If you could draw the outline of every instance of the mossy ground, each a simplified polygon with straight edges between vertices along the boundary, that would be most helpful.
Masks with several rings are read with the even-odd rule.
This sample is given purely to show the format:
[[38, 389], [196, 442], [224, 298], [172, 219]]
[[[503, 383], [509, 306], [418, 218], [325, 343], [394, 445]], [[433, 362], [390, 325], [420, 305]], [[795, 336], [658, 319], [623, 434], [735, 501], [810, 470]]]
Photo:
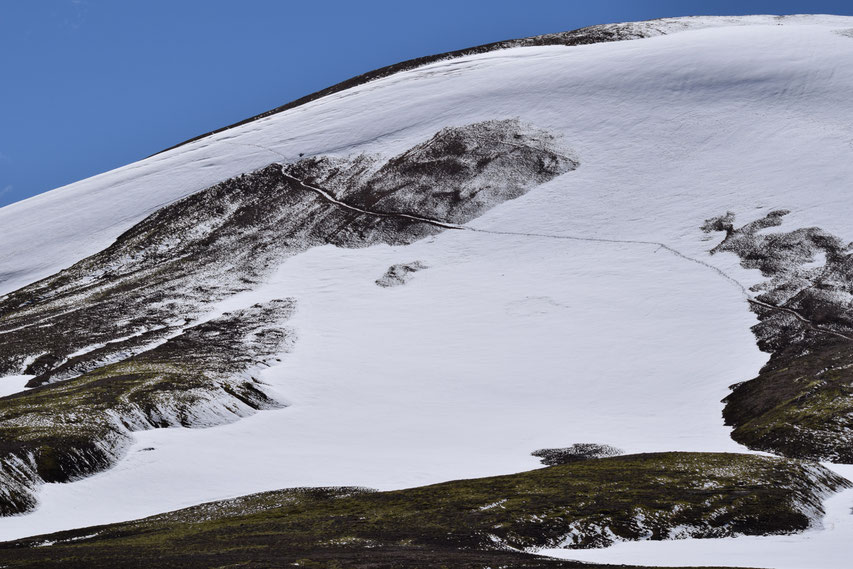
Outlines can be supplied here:
[[788, 357], [784, 354], [774, 357], [755, 379], [736, 386], [725, 400], [724, 416], [727, 424], [736, 427], [731, 434], [734, 440], [752, 449], [770, 451], [793, 457], [849, 463], [853, 461], [853, 351], [848, 341], [838, 339], [814, 349], [810, 353]]
[[696, 535], [762, 534], [803, 530], [811, 521], [796, 505], [815, 496], [809, 494], [846, 484], [826, 470], [823, 479], [814, 480], [815, 466], [788, 460], [746, 455], [698, 453], [661, 453], [586, 460], [512, 475], [457, 481], [399, 491], [377, 492], [355, 488], [282, 490], [199, 506], [138, 521], [60, 533], [0, 545], [0, 560], [13, 567], [176, 567], [460, 567], [584, 567], [577, 563], [539, 558], [526, 552], [563, 543], [573, 531], [583, 537], [575, 546], [601, 545], [602, 527], [622, 539], [662, 539], [674, 527], [694, 526]]
[[35, 489], [39, 482], [64, 482], [100, 471], [111, 466], [130, 442], [130, 431], [169, 426], [200, 427], [229, 422], [256, 410], [281, 406], [265, 394], [249, 377], [250, 372], [287, 349], [289, 335], [281, 323], [292, 313], [292, 302], [275, 299], [269, 303], [230, 313], [186, 330], [163, 344], [125, 360], [106, 365], [69, 380], [44, 385], [4, 398], [0, 410], [0, 483], [9, 490], [0, 494], [0, 515], [19, 513], [35, 506]]

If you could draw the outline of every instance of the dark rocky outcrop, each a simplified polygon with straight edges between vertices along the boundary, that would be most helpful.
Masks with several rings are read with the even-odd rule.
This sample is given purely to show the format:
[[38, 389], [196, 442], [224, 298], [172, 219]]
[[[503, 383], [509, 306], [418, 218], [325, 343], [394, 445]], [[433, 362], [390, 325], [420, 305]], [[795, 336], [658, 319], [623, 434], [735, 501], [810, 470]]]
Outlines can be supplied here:
[[595, 458], [602, 458], [620, 455], [624, 452], [619, 449], [608, 445], [592, 443], [576, 443], [569, 447], [540, 449], [531, 453], [531, 455], [539, 458], [542, 464], [549, 466], [574, 462]]
[[772, 355], [757, 378], [736, 385], [725, 401], [724, 417], [727, 425], [733, 426], [732, 438], [750, 448], [778, 453], [786, 456], [853, 463], [853, 254], [853, 248], [837, 237], [817, 227], [803, 228], [792, 231], [765, 231], [781, 224], [788, 211], [780, 210], [738, 228], [734, 227], [734, 213], [707, 220], [703, 230], [725, 232], [725, 239], [710, 252], [731, 252], [739, 256], [744, 267], [758, 269], [767, 280], [752, 288], [758, 294], [750, 305], [760, 320], [753, 328], [760, 349]]
[[390, 266], [384, 274], [374, 282], [379, 286], [385, 288], [393, 287], [405, 284], [411, 279], [412, 274], [421, 270], [428, 268], [427, 265], [419, 261], [415, 261], [410, 263], [401, 263]]
[[[403, 245], [440, 231], [443, 227], [394, 214], [403, 213], [451, 223], [466, 223], [502, 201], [516, 198], [532, 188], [576, 167], [551, 135], [512, 119], [444, 129], [431, 139], [386, 162], [366, 155], [349, 158], [318, 157], [284, 165], [274, 163], [260, 170], [233, 178], [162, 208], [120, 236], [112, 246], [58, 273], [0, 298], [0, 376], [28, 372], [39, 376], [30, 385], [60, 380], [139, 351], [195, 321], [216, 301], [253, 288], [285, 259], [314, 246], [364, 247], [379, 243]], [[317, 186], [357, 209], [342, 207], [303, 185]]]
[[164, 343], [121, 361], [104, 366], [69, 380], [34, 388], [2, 399], [0, 416], [0, 515], [10, 515], [28, 510], [36, 504], [35, 490], [40, 482], [64, 482], [87, 476], [109, 467], [121, 457], [132, 440], [132, 431], [173, 426], [194, 427], [213, 426], [233, 421], [262, 409], [282, 407], [255, 377], [257, 370], [276, 361], [293, 344], [294, 336], [283, 324], [292, 314], [294, 303], [288, 300], [277, 300], [229, 313], [186, 329]]

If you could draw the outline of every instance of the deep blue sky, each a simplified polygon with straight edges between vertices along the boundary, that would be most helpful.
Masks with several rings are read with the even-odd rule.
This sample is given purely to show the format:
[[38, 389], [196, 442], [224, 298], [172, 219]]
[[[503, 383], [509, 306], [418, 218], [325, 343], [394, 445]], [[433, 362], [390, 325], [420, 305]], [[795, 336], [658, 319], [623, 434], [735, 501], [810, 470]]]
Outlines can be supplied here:
[[768, 13], [853, 13], [853, 1], [786, 1], [500, 0], [360, 1], [182, 0], [0, 0], [0, 206], [142, 158], [193, 136], [251, 116], [360, 73], [406, 59], [504, 39], [568, 30], [594, 24], [682, 15]]

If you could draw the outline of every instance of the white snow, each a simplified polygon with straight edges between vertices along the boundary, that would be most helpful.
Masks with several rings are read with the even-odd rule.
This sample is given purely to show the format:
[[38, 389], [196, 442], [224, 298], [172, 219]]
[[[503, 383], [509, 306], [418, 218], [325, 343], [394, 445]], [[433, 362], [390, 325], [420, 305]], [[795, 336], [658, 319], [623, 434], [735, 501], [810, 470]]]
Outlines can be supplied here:
[[[548, 128], [574, 135], [571, 141], [580, 151], [583, 138], [611, 138], [610, 143], [623, 150], [630, 141], [621, 127], [644, 128], [665, 127], [656, 134], [677, 134], [688, 146], [675, 145], [665, 152], [652, 146], [640, 149], [649, 164], [683, 155], [705, 142], [706, 126], [721, 134], [762, 122], [781, 139], [787, 134], [781, 114], [770, 120], [744, 113], [747, 122], [730, 122], [720, 112], [742, 103], [759, 104], [752, 114], [797, 112], [788, 102], [814, 93], [798, 91], [817, 87], [835, 99], [828, 108], [809, 107], [808, 134], [800, 143], [816, 136], [841, 139], [849, 147], [849, 120], [833, 115], [844, 104], [844, 78], [833, 74], [851, 39], [840, 33], [853, 25], [851, 18], [832, 16], [797, 16], [779, 20], [771, 15], [730, 18], [701, 17], [652, 21], [642, 26], [674, 35], [643, 40], [571, 47], [518, 48], [436, 63], [369, 83], [209, 137], [0, 209], [0, 294], [15, 290], [106, 247], [123, 231], [162, 206], [215, 183], [290, 155], [364, 151], [397, 153], [448, 125], [506, 116], [522, 116]], [[804, 57], [801, 41], [820, 36], [823, 46]], [[830, 59], [822, 75], [812, 66], [816, 58]], [[741, 43], [722, 45], [720, 40], [738, 35]], [[735, 49], [746, 41], [749, 53]], [[775, 159], [787, 171], [792, 165]]]
[[[294, 297], [299, 305], [291, 325], [299, 334], [294, 351], [262, 375], [290, 406], [210, 429], [164, 429], [137, 433], [137, 443], [114, 469], [74, 483], [43, 486], [38, 511], [0, 521], [0, 539], [134, 518], [211, 500], [289, 486], [342, 484], [396, 489], [456, 478], [513, 472], [538, 466], [530, 451], [580, 442], [606, 443], [630, 452], [664, 450], [745, 451], [731, 441], [719, 415], [730, 384], [753, 377], [765, 360], [748, 328], [755, 323], [740, 288], [713, 270], [652, 245], [592, 242], [451, 230], [411, 246], [345, 250], [322, 246], [287, 261], [262, 289], [231, 298], [216, 309], [239, 308], [267, 298]], [[734, 256], [706, 254], [720, 238], [700, 232], [703, 219], [733, 210], [742, 224], [779, 207], [792, 210], [785, 227], [818, 226], [853, 241], [853, 206], [846, 193], [853, 169], [853, 39], [834, 31], [853, 27], [853, 18], [819, 17], [785, 19], [696, 20], [715, 25], [643, 40], [574, 47], [520, 48], [436, 63], [358, 87], [0, 210], [0, 292], [11, 290], [98, 250], [155, 207], [235, 174], [289, 156], [362, 151], [392, 156], [445, 127], [514, 116], [561, 134], [580, 160], [580, 168], [495, 209], [469, 225], [487, 230], [661, 242], [720, 269], [747, 286], [761, 277], [738, 266]], [[754, 541], [754, 556], [767, 544], [791, 540], [791, 551], [820, 551], [828, 561], [842, 550], [853, 492], [830, 500], [831, 524], [806, 536]], [[685, 565], [706, 541], [645, 542], [583, 553], [600, 562], [630, 546], [646, 552], [643, 563]], [[403, 286], [384, 289], [373, 284], [391, 265], [416, 259], [429, 265]], [[711, 540], [700, 564], [726, 564], [749, 539]], [[775, 555], [761, 561], [738, 559], [738, 565], [774, 566]], [[809, 549], [821, 535], [826, 551]]]
[[[211, 499], [288, 486], [313, 485], [358, 485], [386, 489], [412, 486], [450, 479], [513, 472], [538, 466], [538, 460], [528, 454], [535, 449], [589, 441], [609, 443], [629, 451], [676, 450], [738, 450], [720, 424], [721, 400], [732, 378], [746, 377], [764, 361], [747, 329], [752, 320], [736, 289], [723, 279], [707, 278], [708, 269], [647, 246], [635, 247], [453, 232], [404, 248], [376, 247], [363, 251], [321, 247], [289, 260], [264, 289], [232, 300], [234, 306], [287, 294], [298, 299], [297, 315], [287, 324], [299, 332], [294, 351], [260, 376], [291, 405], [283, 410], [265, 411], [223, 427], [207, 429], [162, 429], [137, 433], [137, 444], [116, 468], [72, 484], [43, 486], [41, 507], [31, 515], [0, 520], [2, 531], [30, 533], [80, 523], [81, 516], [100, 520], [142, 516]], [[386, 290], [373, 281], [402, 256], [426, 259], [433, 268], [419, 272], [407, 285]], [[539, 300], [544, 297], [554, 300], [546, 312]], [[603, 255], [613, 262], [603, 266], [595, 261]], [[730, 309], [722, 312], [716, 302], [722, 298]]]
[[25, 384], [35, 376], [29, 375], [18, 375], [16, 376], [7, 376], [0, 378], [0, 397], [4, 397], [26, 390]]

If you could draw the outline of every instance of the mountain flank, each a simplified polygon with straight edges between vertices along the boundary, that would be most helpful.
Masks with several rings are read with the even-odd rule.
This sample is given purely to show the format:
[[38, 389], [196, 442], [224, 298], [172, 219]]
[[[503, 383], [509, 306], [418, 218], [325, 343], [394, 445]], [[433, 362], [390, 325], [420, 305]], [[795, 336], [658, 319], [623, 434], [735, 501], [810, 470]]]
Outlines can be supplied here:
[[547, 547], [585, 548], [605, 546], [613, 541], [786, 533], [810, 528], [822, 514], [821, 499], [831, 492], [850, 487], [850, 483], [817, 464], [751, 455], [702, 453], [661, 453], [587, 459], [512, 475], [451, 482], [391, 492], [379, 492], [358, 488], [309, 488], [283, 490], [212, 503], [131, 522], [77, 530], [0, 544], [0, 557], [17, 567], [126, 567], [199, 568], [232, 566], [269, 567], [446, 567], [450, 568], [521, 567], [593, 567], [580, 563], [537, 557], [535, 551]]

